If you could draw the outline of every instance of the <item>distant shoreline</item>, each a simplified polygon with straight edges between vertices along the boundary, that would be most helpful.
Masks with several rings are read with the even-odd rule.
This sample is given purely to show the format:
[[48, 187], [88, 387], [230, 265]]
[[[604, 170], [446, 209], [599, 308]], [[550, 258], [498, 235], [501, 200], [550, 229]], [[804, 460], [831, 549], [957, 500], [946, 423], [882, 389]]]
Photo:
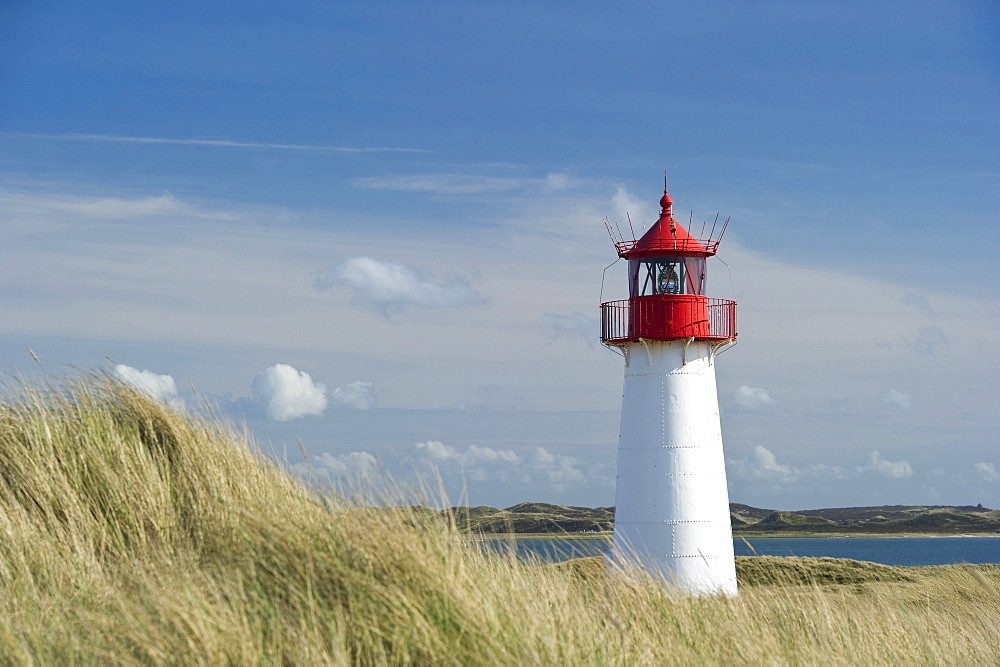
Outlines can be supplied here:
[[[912, 532], [890, 533], [840, 532], [741, 532], [733, 533], [733, 539], [816, 538], [947, 538], [982, 537], [1000, 538], [1000, 534], [994, 532], [966, 533], [957, 534]], [[581, 540], [612, 539], [613, 532], [585, 533], [571, 533], [559, 532], [557, 533], [473, 533], [462, 535], [466, 539], [474, 541], [495, 540], [561, 540], [572, 539]]]

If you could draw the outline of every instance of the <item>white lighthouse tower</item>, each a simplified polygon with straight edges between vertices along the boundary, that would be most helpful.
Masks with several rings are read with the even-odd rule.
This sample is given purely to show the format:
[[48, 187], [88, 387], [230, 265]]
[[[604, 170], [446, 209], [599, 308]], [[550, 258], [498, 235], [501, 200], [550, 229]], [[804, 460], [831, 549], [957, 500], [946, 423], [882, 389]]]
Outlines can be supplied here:
[[609, 226], [619, 256], [628, 260], [629, 299], [602, 303], [602, 343], [622, 350], [625, 366], [618, 459], [613, 559], [637, 564], [684, 591], [696, 594], [737, 592], [734, 555], [714, 364], [718, 350], [735, 341], [736, 301], [705, 297], [706, 258], [714, 255], [726, 225], [714, 241], [714, 226], [705, 239], [696, 239], [672, 217], [672, 200], [664, 188], [659, 219], [639, 240], [629, 240]]

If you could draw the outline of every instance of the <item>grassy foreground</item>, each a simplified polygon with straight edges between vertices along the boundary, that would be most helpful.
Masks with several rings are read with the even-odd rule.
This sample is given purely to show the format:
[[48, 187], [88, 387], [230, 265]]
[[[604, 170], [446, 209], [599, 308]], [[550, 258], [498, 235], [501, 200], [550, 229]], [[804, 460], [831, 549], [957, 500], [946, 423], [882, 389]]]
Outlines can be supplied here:
[[885, 568], [808, 559], [741, 562], [742, 592], [738, 598], [691, 598], [673, 594], [640, 575], [607, 576], [601, 563], [586, 560], [557, 566], [528, 565], [480, 552], [447, 523], [428, 522], [409, 512], [369, 509], [314, 495], [247, 445], [245, 437], [225, 425], [180, 415], [103, 376], [85, 376], [46, 389], [20, 390], [0, 404], [0, 662], [11, 664], [132, 663], [464, 664], [863, 663], [1000, 663], [1000, 576], [995, 568]]

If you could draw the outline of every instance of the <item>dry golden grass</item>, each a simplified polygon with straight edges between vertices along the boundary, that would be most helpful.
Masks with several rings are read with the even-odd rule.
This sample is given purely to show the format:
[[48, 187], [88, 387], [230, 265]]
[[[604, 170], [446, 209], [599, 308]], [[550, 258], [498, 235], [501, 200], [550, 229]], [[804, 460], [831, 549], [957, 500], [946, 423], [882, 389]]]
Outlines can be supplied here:
[[247, 445], [246, 437], [226, 425], [177, 413], [101, 375], [87, 375], [45, 388], [12, 390], [0, 406], [0, 661], [5, 663], [198, 664], [292, 663], [299, 664], [798, 664], [999, 663], [1000, 659], [1000, 601], [997, 568], [925, 568], [891, 576], [884, 570], [847, 566], [840, 584], [837, 563], [780, 564], [772, 578], [758, 568], [752, 576], [762, 585], [744, 586], [738, 598], [690, 598], [670, 592], [640, 575], [607, 576], [597, 562], [543, 568], [480, 552], [451, 527], [428, 521], [425, 514], [369, 508], [314, 494]]

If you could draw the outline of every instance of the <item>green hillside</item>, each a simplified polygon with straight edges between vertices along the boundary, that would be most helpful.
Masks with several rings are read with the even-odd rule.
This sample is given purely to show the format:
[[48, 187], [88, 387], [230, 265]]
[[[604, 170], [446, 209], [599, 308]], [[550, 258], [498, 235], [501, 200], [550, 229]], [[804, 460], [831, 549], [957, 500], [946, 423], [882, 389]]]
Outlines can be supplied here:
[[517, 534], [602, 532], [610, 530], [613, 523], [613, 513], [610, 508], [592, 508], [565, 506], [542, 503], [521, 503], [505, 509], [484, 506], [471, 508], [461, 507], [450, 508], [442, 513], [447, 519], [451, 519], [459, 530], [470, 533], [513, 533]]

